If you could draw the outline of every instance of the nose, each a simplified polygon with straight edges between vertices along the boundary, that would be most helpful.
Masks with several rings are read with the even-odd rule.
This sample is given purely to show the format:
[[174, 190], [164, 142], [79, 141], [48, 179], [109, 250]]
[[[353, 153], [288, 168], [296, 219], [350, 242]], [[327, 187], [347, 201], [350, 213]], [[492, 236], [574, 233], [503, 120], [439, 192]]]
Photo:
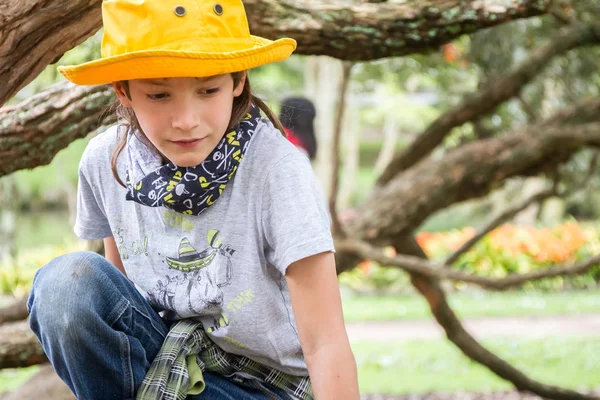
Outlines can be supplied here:
[[171, 119], [173, 128], [180, 131], [187, 132], [191, 131], [199, 125], [199, 111], [192, 103], [187, 101], [177, 105], [175, 109]]

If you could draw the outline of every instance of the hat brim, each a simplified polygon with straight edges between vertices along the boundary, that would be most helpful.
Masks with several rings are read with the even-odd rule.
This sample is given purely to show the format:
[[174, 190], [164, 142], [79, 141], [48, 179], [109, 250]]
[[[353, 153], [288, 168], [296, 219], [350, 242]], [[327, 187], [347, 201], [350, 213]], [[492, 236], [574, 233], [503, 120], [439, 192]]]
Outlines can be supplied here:
[[74, 66], [59, 67], [58, 71], [64, 75], [67, 80], [79, 85], [97, 85], [126, 80], [180, 77], [205, 77], [247, 70], [256, 67], [288, 58], [296, 48], [296, 41], [288, 38], [279, 39], [274, 41], [255, 36], [251, 36], [256, 45], [250, 49], [224, 53], [202, 53], [167, 50], [154, 50], [134, 52], [112, 57], [108, 57]]

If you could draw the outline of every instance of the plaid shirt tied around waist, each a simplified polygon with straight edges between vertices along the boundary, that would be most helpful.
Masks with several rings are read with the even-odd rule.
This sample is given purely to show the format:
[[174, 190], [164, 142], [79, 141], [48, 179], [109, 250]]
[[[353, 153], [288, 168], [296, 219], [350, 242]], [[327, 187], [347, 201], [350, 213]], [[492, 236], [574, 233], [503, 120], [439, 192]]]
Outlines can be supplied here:
[[159, 352], [155, 358], [137, 393], [136, 400], [185, 400], [189, 393], [195, 394], [200, 393], [204, 387], [204, 381], [191, 382], [188, 367], [188, 361], [192, 362], [192, 366], [198, 365], [201, 371], [209, 371], [228, 376], [238, 373], [255, 378], [262, 382], [270, 384], [288, 393], [292, 398], [300, 400], [314, 400], [311, 383], [308, 376], [293, 376], [260, 364], [246, 357], [227, 353], [215, 344], [207, 335], [200, 322], [188, 320], [181, 320], [172, 326]]

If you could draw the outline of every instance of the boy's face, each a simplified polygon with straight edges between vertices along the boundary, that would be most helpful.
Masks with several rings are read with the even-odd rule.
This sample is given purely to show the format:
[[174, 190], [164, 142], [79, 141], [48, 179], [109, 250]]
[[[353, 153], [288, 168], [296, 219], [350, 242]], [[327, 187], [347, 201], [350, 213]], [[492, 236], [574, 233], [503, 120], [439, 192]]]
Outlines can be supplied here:
[[242, 93], [246, 77], [245, 73], [239, 84], [235, 88], [231, 74], [226, 74], [205, 78], [172, 78], [133, 80], [129, 81], [129, 99], [120, 83], [113, 85], [123, 106], [132, 108], [144, 133], [149, 140], [165, 157], [178, 166], [183, 167], [195, 166], [203, 162], [216, 146], [226, 132], [232, 113], [233, 99]]

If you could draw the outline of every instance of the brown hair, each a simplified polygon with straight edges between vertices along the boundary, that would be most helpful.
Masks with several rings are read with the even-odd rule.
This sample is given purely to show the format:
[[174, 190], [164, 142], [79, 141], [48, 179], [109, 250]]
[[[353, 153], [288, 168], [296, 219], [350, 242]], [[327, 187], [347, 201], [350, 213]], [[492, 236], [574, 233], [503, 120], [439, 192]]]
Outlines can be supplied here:
[[[249, 77], [246, 74], [246, 78], [242, 92], [239, 96], [234, 98], [233, 103], [231, 118], [228, 126], [228, 130], [236, 126], [242, 119], [250, 109], [252, 104], [256, 105], [261, 111], [263, 111], [276, 128], [285, 136], [284, 128], [275, 113], [259, 98], [252, 93]], [[121, 186], [127, 187], [120, 178], [117, 169], [117, 161], [118, 157], [125, 147], [127, 142], [128, 132], [132, 130], [134, 134], [144, 134], [134, 113], [133, 109], [125, 107], [117, 100], [115, 104], [117, 116], [120, 126], [124, 128], [111, 157], [111, 169], [114, 177]], [[235, 89], [243, 77], [243, 72], [231, 73]], [[123, 88], [128, 98], [131, 99], [128, 81], [118, 82]], [[154, 151], [161, 155], [164, 162], [167, 162], [166, 158], [147, 140], [143, 142], [150, 145]]]

